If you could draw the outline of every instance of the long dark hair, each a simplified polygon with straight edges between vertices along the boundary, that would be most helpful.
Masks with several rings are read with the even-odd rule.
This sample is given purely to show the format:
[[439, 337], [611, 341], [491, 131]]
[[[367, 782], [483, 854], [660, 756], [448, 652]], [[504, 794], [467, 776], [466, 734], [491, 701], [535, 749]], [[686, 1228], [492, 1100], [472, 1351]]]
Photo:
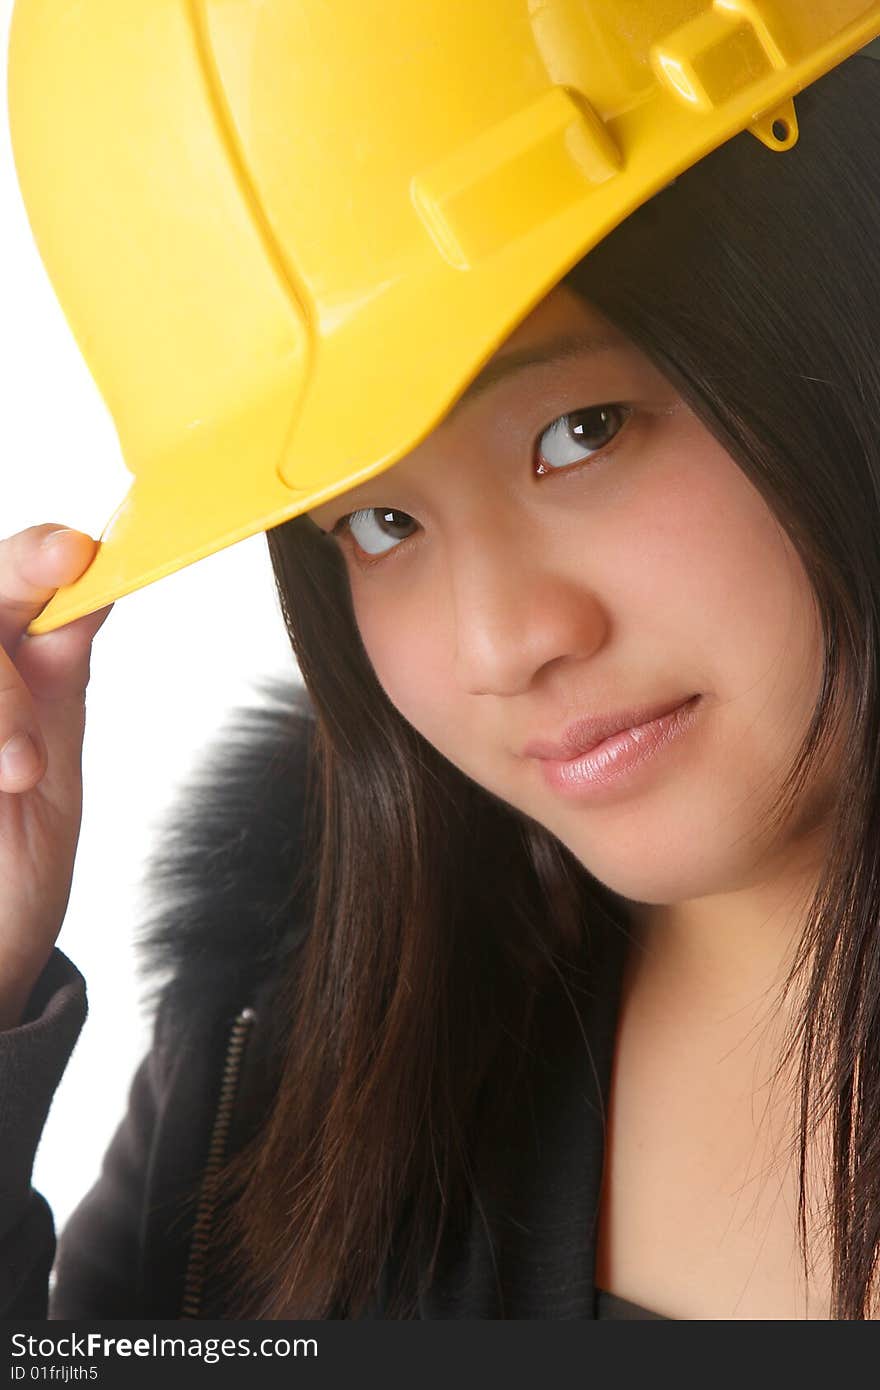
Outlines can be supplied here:
[[[341, 555], [301, 517], [268, 532], [268, 544], [292, 647], [316, 713], [311, 772], [312, 926], [280, 989], [278, 1009], [287, 1029], [275, 1106], [260, 1134], [228, 1166], [221, 1183], [232, 1196], [224, 1227], [238, 1279], [235, 1317], [357, 1317], [367, 1304], [393, 1240], [400, 1276], [387, 1315], [412, 1316], [421, 1282], [430, 1281], [441, 1232], [467, 1193], [476, 1102], [499, 1068], [514, 1067], [529, 1045], [537, 1001], [578, 965], [591, 934], [622, 922], [623, 906], [548, 831], [465, 778], [412, 728], [385, 697], [360, 642]], [[880, 402], [880, 64], [855, 56], [799, 95], [800, 142], [786, 153], [772, 153], [746, 132], [729, 141], [636, 211], [573, 269], [566, 280], [653, 359], [763, 495], [798, 549], [812, 583], [824, 632], [824, 679], [810, 730], [781, 790], [780, 824], [836, 732], [846, 731], [838, 774], [846, 793], [829, 811], [829, 850], [785, 990], [801, 990], [785, 1056], [799, 1056], [799, 1236], [807, 1269], [806, 1154], [820, 1119], [834, 1128], [826, 1227], [833, 1254], [832, 1317], [870, 1317], [880, 1222]]]

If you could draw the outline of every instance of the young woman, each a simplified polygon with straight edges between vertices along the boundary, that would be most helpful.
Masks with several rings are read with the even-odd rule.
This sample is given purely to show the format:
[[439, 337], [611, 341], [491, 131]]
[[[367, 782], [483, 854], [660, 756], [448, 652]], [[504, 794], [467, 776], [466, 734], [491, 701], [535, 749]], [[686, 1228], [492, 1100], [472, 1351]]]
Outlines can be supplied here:
[[[856, 56], [798, 97], [802, 141], [780, 161], [742, 134], [694, 166], [612, 232], [527, 316], [432, 434], [385, 472], [269, 532], [270, 553], [309, 707], [267, 740], [226, 813], [240, 857], [212, 859], [230, 915], [219, 940], [243, 1012], [231, 1016], [210, 951], [212, 915], [180, 897], [204, 922], [187, 980], [166, 988], [155, 1055], [146, 1062], [106, 1172], [62, 1238], [52, 1316], [106, 1316], [120, 1286], [132, 1316], [164, 1312], [165, 1278], [190, 1292], [183, 1316], [203, 1314], [208, 1267], [218, 1316], [868, 1318], [877, 1316], [880, 952], [880, 365], [880, 65]], [[5, 728], [38, 728], [50, 757], [4, 780], [4, 882], [21, 885], [4, 929], [3, 1076], [44, 1067], [28, 1101], [11, 1087], [32, 1134], [78, 1028], [79, 975], [52, 946], [66, 899], [78, 820], [77, 757], [89, 644], [104, 614], [77, 620], [51, 645], [19, 645], [20, 632], [55, 588], [88, 566], [90, 542], [70, 535], [47, 560], [34, 530], [3, 544]], [[174, 1071], [174, 1054], [200, 1036], [215, 1069], [232, 1016], [228, 1063], [206, 1168], [198, 1105]], [[13, 1313], [38, 1306], [52, 1256], [44, 1207], [32, 1195], [2, 1237], [28, 1275]], [[274, 856], [296, 737], [304, 827]], [[256, 943], [234, 911], [259, 881], [271, 927]], [[167, 965], [181, 921], [171, 910], [148, 944]], [[203, 966], [199, 1032], [187, 1014]], [[279, 879], [274, 903], [257, 865]]]

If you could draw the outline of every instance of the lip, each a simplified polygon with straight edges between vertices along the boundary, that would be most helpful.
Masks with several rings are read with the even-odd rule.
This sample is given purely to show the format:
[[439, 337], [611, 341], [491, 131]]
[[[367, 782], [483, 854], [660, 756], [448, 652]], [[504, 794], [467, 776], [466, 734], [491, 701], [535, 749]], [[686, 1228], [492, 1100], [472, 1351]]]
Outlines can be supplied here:
[[559, 759], [540, 757], [538, 762], [544, 780], [549, 787], [566, 797], [584, 799], [612, 791], [647, 763], [657, 758], [691, 728], [697, 718], [701, 697], [697, 695], [655, 718], [615, 732], [574, 757]]
[[699, 697], [691, 695], [613, 713], [586, 718], [576, 721], [567, 727], [558, 743], [540, 739], [532, 740], [524, 747], [521, 756], [558, 761], [572, 759], [590, 751], [614, 734], [646, 725], [676, 710], [689, 701]]

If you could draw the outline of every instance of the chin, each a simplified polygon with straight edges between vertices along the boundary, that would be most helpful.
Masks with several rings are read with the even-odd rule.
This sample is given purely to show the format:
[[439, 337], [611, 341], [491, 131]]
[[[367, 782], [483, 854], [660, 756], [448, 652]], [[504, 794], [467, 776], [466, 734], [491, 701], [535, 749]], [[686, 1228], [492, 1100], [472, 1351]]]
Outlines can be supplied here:
[[733, 860], [724, 854], [713, 855], [710, 849], [695, 855], [692, 844], [679, 846], [647, 847], [643, 842], [641, 847], [625, 849], [618, 854], [590, 852], [569, 842], [567, 846], [587, 871], [614, 894], [629, 901], [651, 905], [667, 905], [736, 890], [745, 886], [750, 878], [751, 863]]

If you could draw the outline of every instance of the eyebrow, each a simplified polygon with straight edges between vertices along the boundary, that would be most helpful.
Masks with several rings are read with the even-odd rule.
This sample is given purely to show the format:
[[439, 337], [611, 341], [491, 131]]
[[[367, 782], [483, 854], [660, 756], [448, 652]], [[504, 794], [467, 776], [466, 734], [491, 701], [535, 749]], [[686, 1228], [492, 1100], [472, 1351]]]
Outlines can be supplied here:
[[516, 349], [492, 358], [464, 390], [440, 421], [440, 426], [451, 420], [459, 410], [501, 381], [508, 379], [530, 367], [558, 364], [565, 361], [622, 349], [625, 345], [605, 333], [573, 333], [569, 332], [520, 349]]

